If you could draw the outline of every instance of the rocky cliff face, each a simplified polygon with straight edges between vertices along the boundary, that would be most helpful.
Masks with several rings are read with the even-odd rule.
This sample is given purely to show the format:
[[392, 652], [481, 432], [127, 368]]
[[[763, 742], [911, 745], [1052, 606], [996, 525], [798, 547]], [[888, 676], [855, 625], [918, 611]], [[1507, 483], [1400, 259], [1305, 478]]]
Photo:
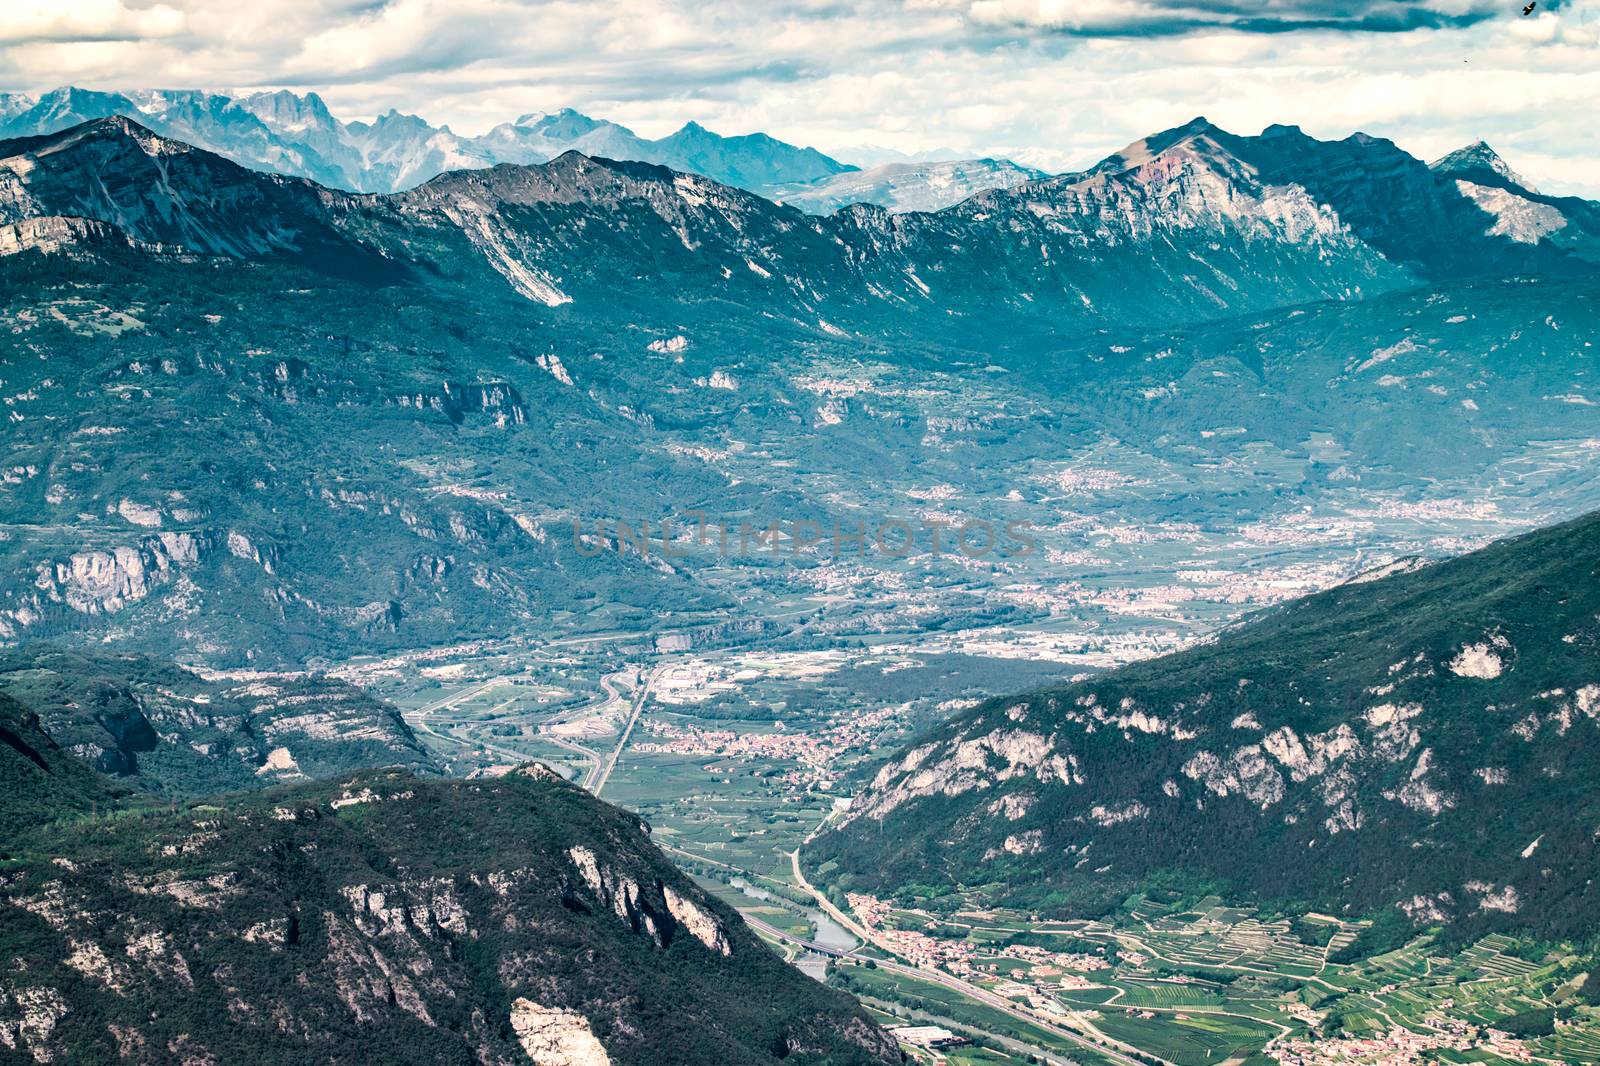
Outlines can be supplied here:
[[344, 682], [316, 676], [242, 682], [210, 681], [172, 664], [143, 656], [52, 648], [28, 647], [0, 653], [0, 689], [34, 710], [53, 741], [78, 760], [141, 791], [190, 796], [326, 776], [368, 766], [399, 765], [425, 772], [437, 771], [435, 762], [396, 710]]
[[841, 173], [809, 181], [768, 187], [762, 192], [773, 199], [814, 214], [828, 214], [855, 203], [877, 204], [895, 213], [941, 210], [988, 189], [1004, 188], [1049, 177], [1045, 172], [1001, 158], [894, 163]]
[[279, 791], [180, 813], [153, 813], [37, 834], [0, 878], [0, 955], [9, 973], [0, 986], [0, 1044], [38, 1061], [73, 1062], [120, 1056], [138, 1061], [420, 1063], [463, 1061], [551, 1066], [795, 1062], [898, 1063], [895, 1044], [847, 999], [786, 966], [729, 911], [694, 887], [651, 846], [639, 821], [532, 767], [499, 780], [447, 784], [389, 771]]
[[35, 712], [8, 696], [0, 694], [0, 858], [11, 858], [13, 843], [38, 826], [58, 819], [84, 817], [102, 806], [108, 809], [125, 796], [125, 791], [106, 781], [68, 753], [45, 731]]
[[1070, 903], [1114, 899], [1157, 871], [1290, 905], [1336, 908], [1349, 915], [1392, 906], [1415, 922], [1579, 935], [1591, 922], [1600, 792], [1594, 786], [1600, 756], [1600, 514], [1446, 562], [1357, 582], [1276, 610], [1191, 651], [1122, 669], [1062, 690], [990, 702], [885, 764], [853, 804], [841, 828], [817, 843], [814, 859], [837, 858], [854, 884], [988, 884], [995, 895]]

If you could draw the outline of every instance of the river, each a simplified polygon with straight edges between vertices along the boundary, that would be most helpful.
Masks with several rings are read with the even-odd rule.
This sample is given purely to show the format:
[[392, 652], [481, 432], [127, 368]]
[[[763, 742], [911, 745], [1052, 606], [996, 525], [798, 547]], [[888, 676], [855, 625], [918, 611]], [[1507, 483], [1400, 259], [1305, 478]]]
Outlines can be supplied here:
[[[798, 908], [814, 926], [815, 931], [811, 938], [813, 942], [830, 949], [844, 952], [855, 948], [859, 942], [855, 936], [819, 909], [811, 908]], [[822, 981], [826, 974], [828, 956], [807, 952], [795, 963], [798, 969], [817, 980]], [[744, 878], [735, 878], [729, 883], [743, 894], [765, 902], [775, 901], [773, 894], [749, 883]], [[779, 901], [781, 905], [794, 907], [786, 901]]]

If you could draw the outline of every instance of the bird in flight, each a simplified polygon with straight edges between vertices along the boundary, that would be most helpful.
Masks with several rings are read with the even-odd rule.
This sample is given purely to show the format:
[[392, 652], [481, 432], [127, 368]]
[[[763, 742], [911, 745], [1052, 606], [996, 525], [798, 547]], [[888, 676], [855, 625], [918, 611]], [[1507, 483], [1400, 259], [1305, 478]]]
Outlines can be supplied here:
[[1523, 16], [1528, 16], [1533, 13], [1537, 6], [1537, 0], [1531, 0], [1523, 7], [1522, 12]]

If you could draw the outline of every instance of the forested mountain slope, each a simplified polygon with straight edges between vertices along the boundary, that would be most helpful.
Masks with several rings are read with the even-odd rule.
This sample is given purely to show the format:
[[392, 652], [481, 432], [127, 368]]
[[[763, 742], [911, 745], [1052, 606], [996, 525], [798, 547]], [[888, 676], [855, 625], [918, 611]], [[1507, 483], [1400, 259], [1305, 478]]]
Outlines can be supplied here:
[[[0, 1061], [62, 1062], [490, 1063], [586, 1066], [777, 1062], [863, 1064], [900, 1062], [896, 1046], [854, 1003], [784, 963], [729, 909], [700, 890], [652, 845], [642, 822], [533, 763], [498, 779], [449, 782], [389, 766], [284, 786], [274, 760], [247, 781], [258, 789], [177, 802], [130, 789], [179, 766], [192, 786], [206, 770], [156, 755], [153, 769], [114, 780], [84, 763], [94, 744], [61, 745], [31, 709], [0, 693]], [[207, 716], [201, 679], [174, 667], [130, 656], [86, 656], [46, 649], [7, 654], [4, 686], [43, 700], [45, 719], [78, 736], [97, 718], [107, 731], [133, 717], [172, 748], [248, 743], [250, 717], [224, 688]], [[384, 761], [387, 751], [358, 744], [340, 754], [346, 765]]]
[[738, 916], [697, 889], [650, 844], [639, 821], [535, 766], [498, 780], [446, 783], [386, 770], [197, 806], [81, 822], [37, 833], [0, 876], [0, 1046], [43, 1062], [86, 1063], [126, 1058], [144, 1062], [610, 1064], [895, 1063], [901, 1058], [892, 1041], [846, 998], [791, 968], [747, 930]]
[[67, 753], [43, 729], [36, 714], [12, 698], [0, 694], [0, 842], [0, 859], [9, 858], [15, 841], [35, 827], [63, 817], [77, 817], [93, 813], [100, 804], [109, 805], [125, 794]]
[[28, 646], [0, 651], [0, 690], [37, 712], [44, 730], [76, 759], [143, 792], [191, 796], [328, 776], [370, 766], [405, 766], [423, 773], [438, 772], [437, 764], [395, 708], [346, 683], [322, 676], [209, 681], [174, 664], [138, 654]]
[[1353, 916], [1394, 907], [1414, 921], [1577, 937], [1594, 933], [1600, 819], [1600, 513], [1429, 566], [1373, 576], [1269, 611], [1191, 650], [1126, 667], [1067, 688], [986, 702], [889, 761], [852, 805], [846, 819], [811, 848], [810, 860], [837, 862], [837, 883], [888, 892], [907, 886], [959, 886], [1049, 909], [1081, 909], [1113, 901], [1151, 877]]

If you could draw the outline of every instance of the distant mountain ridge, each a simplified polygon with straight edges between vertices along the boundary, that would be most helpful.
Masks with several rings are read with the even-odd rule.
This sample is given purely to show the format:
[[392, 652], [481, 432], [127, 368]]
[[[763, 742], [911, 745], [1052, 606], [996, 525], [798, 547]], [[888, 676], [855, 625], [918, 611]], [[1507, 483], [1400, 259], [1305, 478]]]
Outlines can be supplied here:
[[61, 131], [0, 142], [10, 154], [46, 159], [47, 164], [19, 175], [14, 167], [0, 173], [0, 225], [53, 216], [85, 219], [110, 225], [141, 245], [240, 258], [290, 258], [313, 261], [335, 273], [347, 267], [369, 278], [382, 278], [386, 269], [380, 259], [336, 232], [330, 210], [349, 195], [325, 191], [306, 180], [250, 171], [222, 157], [155, 134], [124, 116], [112, 115]]
[[[702, 302], [709, 294], [766, 310], [783, 306], [796, 316], [875, 320], [884, 315], [989, 317], [998, 309], [1039, 321], [1137, 314], [1147, 321], [1187, 320], [1312, 299], [1349, 297], [1406, 284], [1404, 268], [1388, 263], [1299, 185], [1262, 183], [1252, 168], [1203, 131], [1184, 134], [1147, 160], [980, 193], [945, 211], [896, 215], [862, 205], [825, 219], [808, 218], [748, 192], [663, 168], [566, 154], [547, 164], [453, 171], [405, 193], [371, 201], [233, 167], [215, 156], [157, 137], [127, 119], [113, 116], [53, 135], [0, 143], [0, 150], [30, 161], [0, 172], [0, 225], [51, 216], [85, 217], [120, 227], [134, 240], [244, 258], [263, 256], [371, 272], [380, 281], [414, 268], [421, 257], [454, 272], [467, 263], [458, 253], [464, 238], [474, 257], [537, 303], [625, 306], [647, 255], [669, 276], [702, 279], [693, 288], [651, 289], [647, 297]], [[626, 228], [587, 226], [593, 216], [633, 216]], [[99, 171], [128, 194], [108, 197], [89, 176]], [[157, 178], [156, 157], [182, 169], [184, 180]]]
[[253, 169], [309, 178], [330, 189], [385, 193], [411, 188], [443, 172], [506, 163], [541, 163], [570, 150], [610, 158], [656, 163], [752, 190], [781, 183], [811, 181], [852, 169], [814, 149], [794, 147], [761, 133], [724, 138], [691, 121], [669, 136], [648, 140], [617, 124], [589, 118], [569, 109], [547, 115], [526, 115], [478, 137], [465, 137], [394, 109], [369, 122], [345, 122], [335, 117], [316, 93], [296, 94], [285, 90], [234, 95], [198, 90], [134, 90], [110, 93], [64, 86], [35, 98], [19, 94], [0, 94], [0, 138], [55, 134], [90, 120], [121, 115], [163, 136], [213, 151]]
[[1535, 246], [1545, 244], [1561, 247], [1589, 261], [1600, 259], [1600, 204], [1577, 197], [1550, 197], [1533, 188], [1486, 143], [1481, 141], [1448, 154], [1430, 165], [1430, 170], [1455, 188], [1466, 199], [1494, 219], [1489, 232], [1523, 245]]
[[[1271, 304], [1376, 291], [1419, 277], [1593, 271], [1600, 260], [1600, 206], [1579, 199], [1543, 197], [1488, 164], [1472, 169], [1459, 153], [1430, 168], [1386, 141], [1358, 135], [1336, 142], [1315, 141], [1292, 127], [1272, 127], [1259, 137], [1234, 136], [1200, 119], [1133, 144], [1086, 171], [983, 190], [944, 210], [890, 215], [863, 205], [825, 220], [785, 221], [783, 208], [727, 185], [687, 186], [668, 169], [654, 173], [570, 151], [547, 164], [453, 171], [388, 201], [368, 201], [300, 182], [229, 169], [222, 159], [147, 131], [127, 118], [107, 117], [57, 133], [1, 142], [9, 154], [35, 160], [0, 177], [12, 187], [0, 200], [0, 225], [58, 216], [116, 225], [134, 240], [238, 257], [285, 256], [335, 265], [376, 278], [405, 270], [414, 249], [381, 246], [398, 221], [384, 208], [423, 209], [462, 231], [506, 278], [546, 277], [554, 295], [572, 266], [592, 272], [591, 255], [567, 264], [525, 243], [533, 234], [493, 234], [509, 221], [497, 202], [468, 198], [495, 217], [488, 231], [440, 197], [447, 190], [500, 189], [597, 168], [618, 178], [557, 196], [554, 202], [600, 212], [648, 202], [657, 225], [688, 208], [716, 228], [740, 218], [725, 238], [748, 247], [717, 267], [755, 265], [810, 306], [834, 292], [859, 305], [864, 284], [897, 303], [998, 304], [1026, 313], [1052, 305], [1097, 312], [1105, 301], [1125, 300], [1145, 272], [1140, 305], [1169, 301], [1185, 316], [1259, 306], [1256, 294], [1270, 292]], [[1183, 272], [1119, 250], [1151, 241], [1156, 257], [1172, 254], [1174, 242], [1203, 241], [1192, 252], [1212, 273]], [[529, 123], [530, 136], [549, 126], [603, 142], [612, 130], [576, 115]], [[182, 161], [198, 183], [180, 210], [184, 185], [155, 180], [157, 156]], [[692, 129], [681, 144], [717, 147], [726, 166], [747, 166], [725, 140]], [[752, 242], [739, 231], [747, 225], [774, 230], [770, 239]], [[517, 224], [563, 225], [545, 209]], [[708, 249], [691, 239], [684, 251], [704, 262]], [[570, 243], [552, 232], [535, 244]], [[591, 232], [574, 235], [584, 243], [603, 240]]]
[[36, 712], [42, 729], [77, 760], [127, 787], [157, 794], [188, 797], [334, 775], [371, 766], [400, 766], [425, 774], [441, 773], [439, 766], [395, 708], [346, 683], [325, 677], [276, 678], [237, 683], [211, 681], [171, 663], [140, 655], [34, 646], [0, 650], [0, 692]]
[[762, 191], [771, 198], [814, 214], [827, 214], [852, 204], [865, 203], [880, 205], [895, 213], [940, 210], [988, 189], [1004, 188], [1049, 177], [1046, 172], [1002, 159], [985, 159], [894, 162], [804, 182], [770, 186]]
[[[661, 139], [642, 138], [626, 127], [569, 110], [524, 115], [472, 138], [392, 110], [369, 122], [339, 120], [317, 94], [283, 90], [235, 95], [201, 90], [96, 91], [67, 86], [37, 96], [0, 92], [0, 139], [54, 134], [93, 119], [122, 115], [165, 137], [223, 155], [251, 169], [309, 178], [330, 190], [385, 193], [409, 189], [448, 171], [547, 162], [570, 150], [595, 158], [645, 162], [694, 173], [823, 215], [853, 203], [876, 204], [897, 212], [938, 210], [985, 191], [1047, 178], [1043, 172], [1003, 159], [917, 158], [862, 168], [760, 134], [721, 136], [692, 121]], [[1389, 229], [1407, 213], [1415, 232], [1400, 234], [1381, 250], [1398, 262], [1408, 261], [1407, 241], [1424, 235], [1425, 226], [1445, 235], [1472, 228], [1481, 214], [1490, 214], [1499, 233], [1526, 244], [1554, 243], [1593, 255], [1597, 217], [1580, 197], [1542, 197], [1502, 163], [1488, 165], [1496, 180], [1487, 186], [1460, 173], [1475, 148], [1458, 150], [1429, 168], [1383, 139], [1357, 134], [1338, 142], [1313, 141], [1294, 126], [1274, 125], [1253, 139], [1215, 131], [1226, 149], [1247, 159], [1267, 184], [1296, 181], [1322, 201], [1336, 205], [1364, 239], [1363, 217], [1375, 211], [1390, 215]], [[1140, 152], [1159, 154], [1211, 124], [1199, 119], [1119, 152], [1072, 179], [1137, 165]], [[1475, 272], [1480, 264], [1441, 255], [1428, 268]], [[1345, 167], [1360, 170], [1361, 191], [1343, 201]], [[1459, 194], [1440, 205], [1434, 184], [1457, 185]], [[1463, 209], [1455, 200], [1464, 199], [1477, 209]], [[1530, 258], [1526, 269], [1543, 267]]]

